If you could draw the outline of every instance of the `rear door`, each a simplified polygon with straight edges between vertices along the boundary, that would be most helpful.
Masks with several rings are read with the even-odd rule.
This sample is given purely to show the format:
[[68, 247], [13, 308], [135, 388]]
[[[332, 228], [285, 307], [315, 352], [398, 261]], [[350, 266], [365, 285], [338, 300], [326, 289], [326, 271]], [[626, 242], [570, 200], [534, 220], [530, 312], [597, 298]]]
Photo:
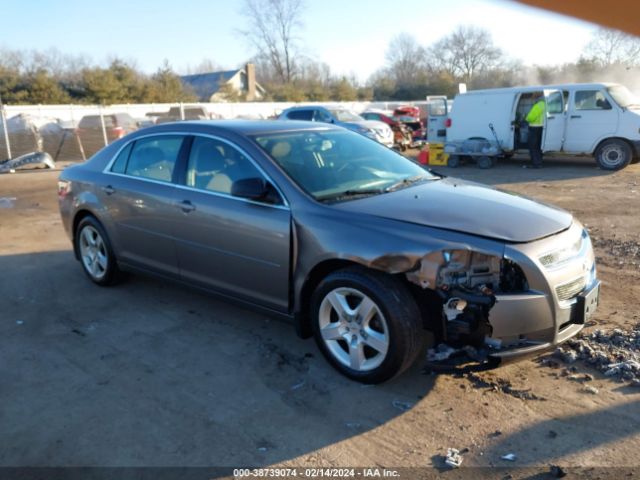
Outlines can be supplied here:
[[543, 134], [542, 149], [545, 152], [558, 152], [562, 150], [565, 131], [565, 106], [563, 92], [559, 90], [544, 90], [545, 101], [546, 105], [546, 114]]
[[115, 227], [115, 239], [119, 258], [128, 263], [166, 275], [178, 275], [176, 250], [173, 237], [176, 223], [179, 219], [174, 197], [176, 188], [173, 182], [176, 164], [182, 149], [185, 137], [181, 135], [153, 135], [135, 140], [122, 150], [103, 179], [96, 192], [107, 209]]
[[618, 129], [619, 115], [618, 110], [602, 88], [586, 88], [573, 91], [570, 101], [564, 147], [564, 151], [572, 153], [584, 153], [591, 154], [597, 144], [601, 139], [614, 134]]
[[229, 141], [216, 137], [195, 136], [188, 159], [183, 182], [177, 189], [177, 202], [185, 207], [181, 213], [176, 232], [176, 243], [181, 276], [188, 281], [236, 297], [252, 301], [283, 312], [289, 309], [290, 230], [290, 211], [279, 196], [280, 202], [253, 201], [231, 196], [231, 185], [237, 180], [258, 177], [268, 181], [266, 176], [247, 155]]
[[447, 98], [444, 96], [427, 96], [428, 113], [427, 124], [427, 141], [434, 143], [444, 143], [446, 139], [446, 127], [445, 123], [448, 117], [448, 107]]

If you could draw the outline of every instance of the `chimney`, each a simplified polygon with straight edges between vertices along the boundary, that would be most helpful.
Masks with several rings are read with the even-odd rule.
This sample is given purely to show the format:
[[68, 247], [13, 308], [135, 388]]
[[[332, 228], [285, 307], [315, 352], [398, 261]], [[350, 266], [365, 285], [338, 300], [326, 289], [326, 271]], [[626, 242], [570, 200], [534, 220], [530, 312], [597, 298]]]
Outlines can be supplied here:
[[255, 65], [252, 63], [247, 63], [245, 69], [246, 76], [247, 80], [247, 90], [246, 101], [255, 101], [257, 96], [255, 72]]

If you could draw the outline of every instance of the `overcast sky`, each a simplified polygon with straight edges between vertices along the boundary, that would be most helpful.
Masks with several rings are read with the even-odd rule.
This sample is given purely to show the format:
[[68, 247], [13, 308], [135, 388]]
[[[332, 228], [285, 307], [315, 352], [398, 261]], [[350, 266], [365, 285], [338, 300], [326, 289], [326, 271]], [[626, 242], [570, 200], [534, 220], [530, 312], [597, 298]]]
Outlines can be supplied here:
[[[73, 0], [32, 0], [24, 1], [2, 2], [2, 27], [0, 31], [0, 48], [44, 50], [53, 46], [65, 53], [86, 54], [100, 63], [114, 56], [136, 61], [138, 67], [148, 72], [155, 71], [165, 57], [179, 73], [206, 58], [213, 60], [225, 68], [235, 68], [252, 55], [252, 48], [236, 31], [244, 26], [245, 20], [240, 13], [243, 1], [239, 0], [111, 0], [107, 1]], [[576, 60], [596, 27], [591, 24], [528, 7], [506, 0], [437, 0], [402, 2], [390, 0], [308, 0], [300, 42], [306, 55], [328, 63], [335, 73], [354, 74], [363, 81], [374, 71], [383, 65], [386, 47], [392, 37], [401, 32], [411, 33], [425, 46], [448, 34], [457, 24], [471, 24], [488, 29], [492, 33], [495, 44], [511, 56], [530, 64], [556, 64]]]

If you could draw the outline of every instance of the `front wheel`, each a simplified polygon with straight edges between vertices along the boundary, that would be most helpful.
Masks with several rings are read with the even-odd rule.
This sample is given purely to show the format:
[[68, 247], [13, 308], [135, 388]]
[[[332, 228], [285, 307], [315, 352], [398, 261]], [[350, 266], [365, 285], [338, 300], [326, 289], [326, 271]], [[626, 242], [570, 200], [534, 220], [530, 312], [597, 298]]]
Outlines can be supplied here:
[[619, 170], [627, 166], [632, 161], [632, 151], [630, 146], [625, 141], [617, 139], [611, 139], [603, 142], [597, 149], [595, 153], [596, 160], [600, 168], [606, 170]]
[[350, 378], [365, 383], [380, 383], [400, 374], [414, 362], [422, 347], [423, 333], [419, 309], [411, 295], [398, 279], [385, 274], [356, 267], [337, 271], [325, 278], [316, 289], [312, 298], [312, 317], [315, 339], [324, 356], [340, 372]]
[[99, 285], [104, 286], [115, 284], [121, 277], [111, 245], [105, 230], [98, 220], [91, 216], [87, 216], [80, 221], [77, 227], [75, 236], [76, 248], [82, 267], [87, 276], [95, 283]]

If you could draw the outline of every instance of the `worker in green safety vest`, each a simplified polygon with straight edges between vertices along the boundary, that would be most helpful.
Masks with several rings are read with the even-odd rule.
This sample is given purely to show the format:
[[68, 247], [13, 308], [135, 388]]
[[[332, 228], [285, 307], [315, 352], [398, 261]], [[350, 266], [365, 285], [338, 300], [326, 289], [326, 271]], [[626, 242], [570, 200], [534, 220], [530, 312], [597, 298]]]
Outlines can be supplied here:
[[543, 157], [541, 146], [546, 109], [544, 97], [542, 94], [538, 94], [534, 104], [525, 118], [528, 124], [528, 145], [533, 168], [541, 168]]

